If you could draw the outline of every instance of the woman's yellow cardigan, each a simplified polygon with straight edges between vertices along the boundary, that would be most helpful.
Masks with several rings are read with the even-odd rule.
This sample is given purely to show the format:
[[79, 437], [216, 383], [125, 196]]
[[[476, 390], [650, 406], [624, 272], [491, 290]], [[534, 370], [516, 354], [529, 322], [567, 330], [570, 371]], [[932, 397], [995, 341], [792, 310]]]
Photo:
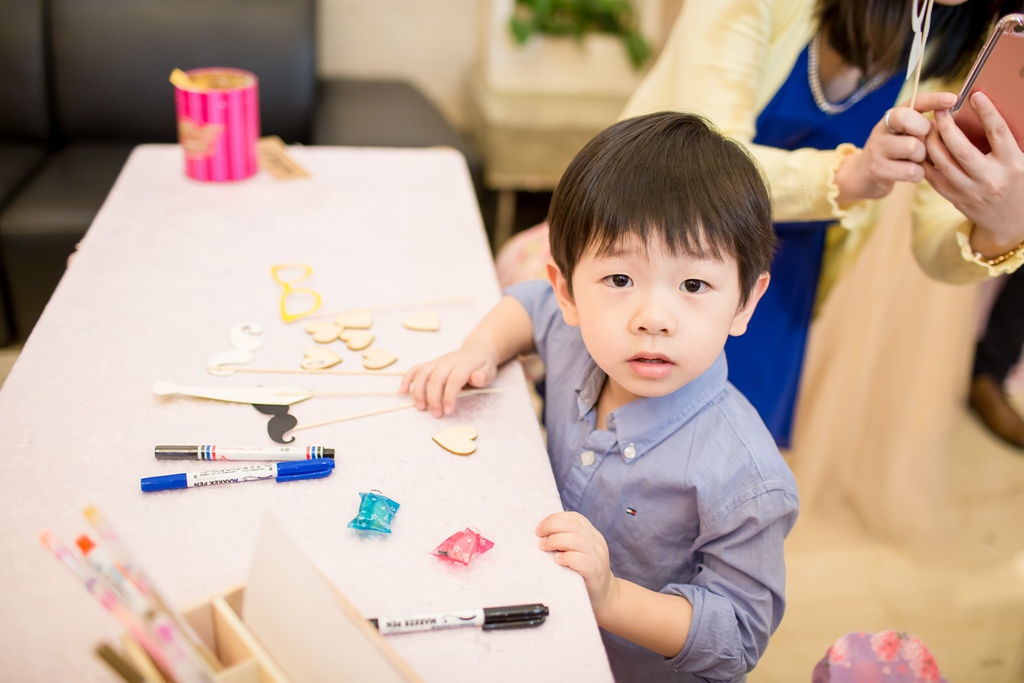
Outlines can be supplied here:
[[[864, 240], [876, 226], [885, 229], [887, 200], [865, 201], [841, 208], [837, 205], [834, 175], [843, 157], [858, 150], [847, 143], [834, 150], [801, 149], [789, 151], [752, 144], [757, 117], [788, 76], [799, 55], [815, 32], [814, 0], [686, 0], [660, 58], [628, 102], [621, 118], [667, 109], [703, 114], [727, 135], [745, 144], [762, 166], [771, 187], [775, 218], [779, 221], [835, 219], [836, 225], [830, 233], [819, 293], [819, 302], [858, 252]], [[913, 187], [911, 247], [921, 268], [935, 279], [956, 283], [980, 281], [1018, 268], [1024, 260], [1023, 252], [994, 267], [976, 258], [968, 243], [972, 224], [924, 180]], [[932, 81], [921, 84], [920, 91], [958, 89], [948, 84]], [[911, 84], [908, 79], [898, 102], [908, 102]]]

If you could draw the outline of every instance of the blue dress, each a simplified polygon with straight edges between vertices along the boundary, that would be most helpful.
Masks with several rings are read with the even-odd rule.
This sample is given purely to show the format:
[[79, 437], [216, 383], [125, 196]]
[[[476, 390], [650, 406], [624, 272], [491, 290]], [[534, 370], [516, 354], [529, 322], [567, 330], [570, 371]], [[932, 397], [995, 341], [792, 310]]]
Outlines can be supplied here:
[[[834, 221], [775, 223], [779, 244], [772, 264], [770, 285], [759, 303], [744, 335], [729, 338], [725, 346], [729, 369], [729, 380], [752, 402], [780, 447], [789, 447], [804, 354], [824, 251], [826, 227]], [[808, 80], [808, 48], [805, 48], [782, 86], [758, 117], [753, 143], [789, 150], [802, 148], [833, 149], [845, 142], [863, 146], [873, 127], [897, 99], [904, 80], [899, 73], [842, 113], [826, 114], [817, 107]]]

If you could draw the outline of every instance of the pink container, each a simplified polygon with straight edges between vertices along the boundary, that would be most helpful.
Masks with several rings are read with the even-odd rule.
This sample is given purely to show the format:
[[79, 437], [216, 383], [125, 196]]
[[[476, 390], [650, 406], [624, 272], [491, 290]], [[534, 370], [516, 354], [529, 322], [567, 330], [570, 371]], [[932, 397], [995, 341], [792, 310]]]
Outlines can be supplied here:
[[253, 176], [257, 170], [256, 147], [260, 132], [258, 85], [258, 78], [248, 71], [224, 68], [204, 68], [186, 72], [193, 82], [189, 87], [175, 86], [175, 95], [179, 140], [185, 152], [185, 169], [187, 176], [197, 180], [209, 182], [228, 182], [242, 180]]

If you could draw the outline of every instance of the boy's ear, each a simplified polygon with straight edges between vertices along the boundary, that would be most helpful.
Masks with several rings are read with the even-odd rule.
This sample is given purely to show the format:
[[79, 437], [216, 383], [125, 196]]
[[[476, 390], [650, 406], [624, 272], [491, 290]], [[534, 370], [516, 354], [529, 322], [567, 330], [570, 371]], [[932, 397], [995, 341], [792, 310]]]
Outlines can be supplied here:
[[763, 272], [759, 277], [752, 288], [745, 303], [738, 308], [729, 331], [730, 336], [740, 336], [746, 331], [748, 323], [760, 299], [768, 288], [770, 277], [769, 272]]
[[578, 313], [573, 298], [569, 292], [568, 283], [558, 267], [553, 260], [548, 260], [547, 265], [548, 278], [551, 283], [565, 323], [571, 326], [578, 327], [579, 323]]

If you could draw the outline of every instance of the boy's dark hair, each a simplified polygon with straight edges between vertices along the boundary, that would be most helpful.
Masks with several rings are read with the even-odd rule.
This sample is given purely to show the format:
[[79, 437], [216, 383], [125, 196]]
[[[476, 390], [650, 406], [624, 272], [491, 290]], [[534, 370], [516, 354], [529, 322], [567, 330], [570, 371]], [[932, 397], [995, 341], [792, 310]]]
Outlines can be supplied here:
[[564, 276], [572, 293], [572, 274], [581, 257], [592, 247], [600, 255], [610, 253], [624, 236], [632, 235], [649, 245], [652, 237], [660, 238], [673, 254], [682, 253], [721, 259], [724, 252], [737, 261], [743, 304], [761, 273], [769, 270], [776, 240], [768, 191], [759, 167], [742, 145], [720, 134], [705, 118], [685, 113], [661, 112], [617, 122], [597, 135], [573, 159], [554, 191], [548, 216], [552, 257]]

